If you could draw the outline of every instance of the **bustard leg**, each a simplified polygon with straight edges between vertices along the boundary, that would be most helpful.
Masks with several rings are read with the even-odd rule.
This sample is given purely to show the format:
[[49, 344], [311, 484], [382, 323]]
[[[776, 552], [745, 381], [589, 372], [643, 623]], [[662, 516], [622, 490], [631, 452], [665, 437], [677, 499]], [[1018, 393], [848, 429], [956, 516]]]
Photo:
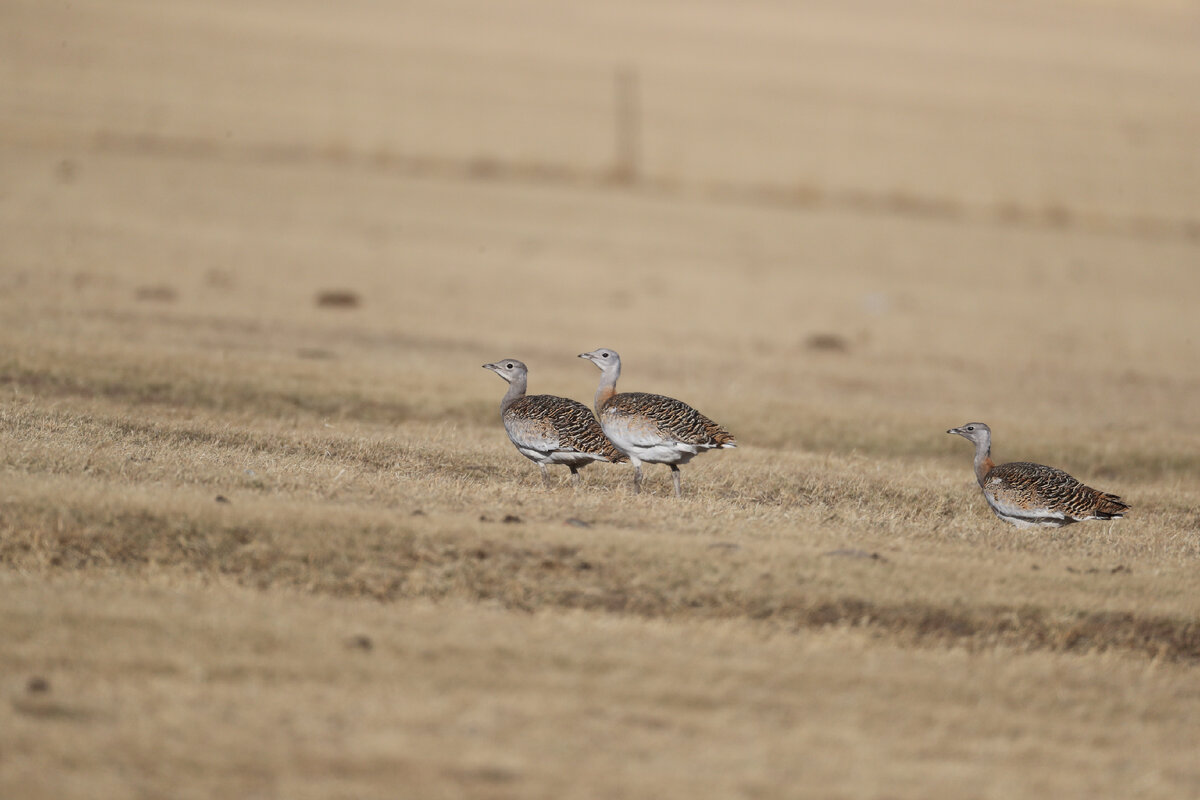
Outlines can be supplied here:
[[672, 471], [672, 475], [675, 495], [677, 498], [681, 497], [681, 474], [679, 468], [674, 464], [669, 464], [670, 468]]
[[641, 466], [641, 462], [631, 456], [630, 460], [633, 464], [635, 470], [634, 483], [634, 493], [639, 494], [641, 490], [642, 475]]
[[552, 484], [547, 468], [545, 464], [539, 464], [545, 488], [550, 489]]
[[568, 465], [570, 470], [571, 476], [571, 480], [573, 487], [578, 488], [580, 484], [580, 478], [579, 474], [578, 469], [575, 465]]

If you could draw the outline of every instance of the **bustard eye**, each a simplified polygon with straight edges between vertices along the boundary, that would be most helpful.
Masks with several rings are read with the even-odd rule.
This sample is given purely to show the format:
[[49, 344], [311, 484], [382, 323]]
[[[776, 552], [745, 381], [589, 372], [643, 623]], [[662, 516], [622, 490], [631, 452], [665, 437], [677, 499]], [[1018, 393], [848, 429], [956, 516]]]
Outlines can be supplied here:
[[969, 431], [974, 431], [976, 427], [972, 426], [968, 426], [967, 429]]
[[514, 364], [510, 362], [511, 363], [506, 364], [506, 368], [508, 369], [512, 369], [514, 368]]
[[606, 359], [610, 357], [609, 354], [610, 353], [604, 352], [606, 353], [602, 353], [601, 357]]

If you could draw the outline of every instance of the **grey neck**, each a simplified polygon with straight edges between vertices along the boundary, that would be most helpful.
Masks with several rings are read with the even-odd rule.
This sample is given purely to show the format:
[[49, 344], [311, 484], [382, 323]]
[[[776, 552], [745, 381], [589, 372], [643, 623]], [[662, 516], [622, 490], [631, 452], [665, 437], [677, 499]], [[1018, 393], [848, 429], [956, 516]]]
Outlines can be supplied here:
[[594, 400], [596, 412], [598, 416], [606, 402], [614, 396], [616, 383], [620, 375], [620, 362], [618, 361], [603, 369]]
[[513, 403], [525, 396], [527, 387], [527, 375], [522, 374], [515, 377], [510, 383], [507, 391], [502, 400], [500, 408], [503, 415]]
[[979, 440], [975, 442], [975, 447], [974, 466], [978, 482], [982, 487], [985, 475], [992, 469], [994, 465], [990, 456], [991, 446], [990, 433], [985, 432]]

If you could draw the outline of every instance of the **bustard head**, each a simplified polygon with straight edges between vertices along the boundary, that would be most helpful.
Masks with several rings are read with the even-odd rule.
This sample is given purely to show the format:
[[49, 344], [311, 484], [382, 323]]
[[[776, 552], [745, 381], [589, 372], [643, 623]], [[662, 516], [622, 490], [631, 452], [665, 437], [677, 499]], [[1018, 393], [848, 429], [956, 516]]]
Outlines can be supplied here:
[[489, 369], [495, 372], [506, 381], [511, 383], [517, 378], [527, 374], [527, 368], [525, 364], [518, 360], [510, 358], [482, 365], [482, 368]]
[[601, 348], [587, 353], [582, 353], [578, 357], [587, 359], [591, 361], [603, 371], [613, 365], [620, 365], [620, 358], [618, 353], [614, 350]]
[[947, 430], [947, 434], [957, 434], [977, 444], [981, 442], [986, 442], [990, 444], [990, 430], [989, 426], [981, 422], [971, 422], [959, 427]]

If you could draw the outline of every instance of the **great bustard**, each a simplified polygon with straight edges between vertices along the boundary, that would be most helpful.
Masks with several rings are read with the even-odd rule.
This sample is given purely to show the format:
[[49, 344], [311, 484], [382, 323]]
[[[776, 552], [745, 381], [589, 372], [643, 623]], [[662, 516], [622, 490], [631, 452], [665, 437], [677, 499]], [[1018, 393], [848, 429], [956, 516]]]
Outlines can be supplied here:
[[564, 463], [570, 470], [573, 484], [579, 484], [578, 469], [594, 461], [622, 461], [627, 460], [605, 436], [592, 413], [585, 405], [571, 399], [550, 395], [526, 395], [528, 369], [524, 363], [514, 358], [481, 365], [495, 372], [508, 382], [509, 388], [501, 403], [501, 417], [509, 438], [520, 453], [539, 465], [545, 485], [551, 486], [547, 465]]
[[736, 441], [729, 432], [685, 403], [669, 397], [645, 393], [616, 393], [615, 389], [621, 366], [620, 356], [612, 349], [600, 349], [578, 356], [590, 360], [603, 371], [595, 397], [595, 408], [603, 431], [618, 449], [627, 455], [635, 468], [634, 493], [640, 492], [642, 478], [641, 463], [665, 463], [671, 468], [676, 498], [681, 496], [681, 483], [678, 465], [686, 463], [698, 454], [710, 449], [736, 447]]
[[1019, 527], [1058, 527], [1085, 520], [1107, 520], [1122, 517], [1129, 506], [1116, 495], [1102, 492], [1083, 484], [1062, 470], [1036, 463], [1018, 462], [995, 465], [990, 456], [992, 431], [985, 423], [974, 422], [946, 431], [966, 438], [975, 444], [974, 468], [978, 482], [989, 505], [998, 517]]

